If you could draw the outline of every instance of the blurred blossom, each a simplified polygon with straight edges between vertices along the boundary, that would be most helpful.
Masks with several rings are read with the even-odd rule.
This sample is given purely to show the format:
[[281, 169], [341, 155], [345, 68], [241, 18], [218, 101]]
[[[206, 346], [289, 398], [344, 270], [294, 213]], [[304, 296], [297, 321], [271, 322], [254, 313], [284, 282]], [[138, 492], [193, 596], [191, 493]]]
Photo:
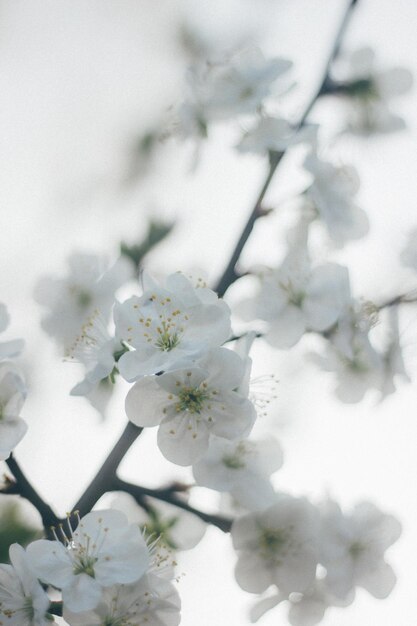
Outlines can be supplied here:
[[133, 269], [131, 264], [126, 258], [120, 258], [115, 264], [110, 267], [106, 259], [95, 255], [83, 253], [74, 253], [68, 258], [69, 272], [65, 278], [57, 278], [53, 276], [44, 276], [37, 283], [34, 295], [36, 301], [47, 309], [47, 313], [43, 318], [41, 323], [44, 330], [56, 340], [58, 344], [68, 352], [81, 331], [82, 327], [97, 309], [105, 320], [109, 319], [114, 300], [115, 291], [132, 277]]
[[364, 211], [355, 204], [354, 199], [359, 189], [360, 181], [356, 169], [352, 166], [335, 167], [332, 163], [321, 160], [313, 151], [305, 158], [304, 167], [313, 177], [313, 181], [303, 194], [307, 204], [308, 213], [314, 212], [327, 231], [328, 235], [336, 246], [341, 247], [346, 244], [349, 240], [361, 238], [366, 235], [369, 229], [369, 221]]
[[350, 100], [351, 108], [348, 117], [348, 131], [365, 135], [376, 133], [390, 133], [405, 128], [405, 120], [391, 111], [391, 100], [407, 93], [411, 88], [413, 80], [411, 72], [407, 68], [401, 67], [393, 67], [386, 70], [377, 68], [375, 52], [371, 48], [365, 47], [353, 52], [348, 61], [347, 75], [339, 89], [340, 93]]

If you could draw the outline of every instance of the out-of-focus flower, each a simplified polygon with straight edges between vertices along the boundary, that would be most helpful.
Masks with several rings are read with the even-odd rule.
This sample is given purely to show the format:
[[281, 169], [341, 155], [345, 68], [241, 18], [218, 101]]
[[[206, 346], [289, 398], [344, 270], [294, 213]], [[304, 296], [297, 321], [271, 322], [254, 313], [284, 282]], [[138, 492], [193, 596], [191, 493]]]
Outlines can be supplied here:
[[288, 495], [280, 495], [272, 506], [261, 512], [251, 513], [238, 518], [233, 524], [231, 533], [234, 547], [239, 554], [235, 574], [238, 583], [244, 590], [260, 594], [272, 585], [276, 585], [285, 594], [304, 591], [311, 586], [314, 580], [318, 561], [318, 544], [319, 514], [312, 504], [305, 499], [292, 497]]
[[350, 299], [349, 275], [346, 268], [334, 263], [328, 263], [312, 269], [306, 250], [294, 249], [289, 252], [280, 268], [266, 271], [259, 275], [260, 285], [256, 296], [242, 303], [240, 312], [247, 319], [259, 318], [269, 322], [269, 329], [264, 338], [273, 346], [284, 349], [289, 348], [296, 344], [307, 330], [321, 332], [334, 325], [344, 307]]
[[353, 52], [349, 60], [348, 76], [343, 82], [337, 92], [351, 100], [352, 105], [348, 121], [348, 130], [355, 133], [367, 135], [373, 133], [390, 133], [405, 128], [405, 123], [403, 119], [391, 111], [390, 106], [391, 100], [408, 92], [411, 88], [413, 80], [411, 72], [407, 68], [401, 67], [393, 67], [386, 70], [380, 70], [376, 67], [374, 50], [364, 47]]
[[381, 356], [371, 344], [368, 334], [373, 320], [362, 307], [357, 307], [353, 304], [346, 308], [329, 336], [324, 355], [312, 354], [311, 359], [325, 371], [334, 372], [337, 378], [336, 396], [343, 402], [354, 403], [361, 401], [368, 390], [372, 388], [381, 389], [382, 362]]
[[[23, 340], [19, 339], [0, 343], [0, 361], [7, 359], [12, 358], [19, 355], [23, 348], [24, 344]], [[6, 306], [2, 303], [0, 303], [0, 333], [6, 330], [10, 322], [10, 318]]]
[[[189, 70], [188, 87], [189, 95], [180, 110], [181, 130], [186, 135], [206, 136], [209, 123], [213, 121], [229, 119], [242, 114], [255, 113], [267, 97], [271, 95], [271, 85], [286, 73], [293, 63], [286, 60], [277, 58], [266, 60], [259, 50], [249, 50], [236, 55], [227, 62], [199, 64]], [[289, 89], [287, 83], [283, 90]]]
[[408, 235], [407, 243], [403, 249], [400, 255], [400, 259], [403, 265], [417, 272], [417, 228], [414, 228]]
[[38, 281], [34, 295], [37, 302], [50, 310], [42, 320], [42, 327], [49, 334], [67, 351], [72, 345], [78, 335], [82, 326], [89, 318], [95, 310], [99, 310], [104, 319], [108, 320], [113, 303], [115, 291], [132, 277], [133, 271], [133, 265], [125, 258], [120, 258], [114, 265], [109, 268], [106, 259], [91, 254], [75, 253], [68, 258], [69, 272], [65, 278], [57, 278], [50, 276], [45, 276]]
[[309, 153], [304, 162], [304, 168], [313, 175], [313, 181], [304, 193], [309, 213], [314, 212], [323, 224], [335, 245], [341, 247], [349, 240], [358, 239], [366, 235], [369, 229], [369, 223], [365, 212], [354, 203], [354, 199], [359, 189], [360, 182], [356, 169], [351, 166], [337, 167], [330, 163], [322, 160], [314, 153]]
[[71, 395], [88, 395], [103, 381], [107, 380], [112, 374], [117, 364], [117, 360], [126, 350], [122, 345], [119, 339], [112, 337], [108, 331], [104, 320], [97, 309], [82, 327], [80, 335], [78, 336], [68, 352], [68, 358], [74, 361], [82, 363], [86, 366], [87, 370], [84, 380], [77, 384], [71, 391]]
[[0, 623], [10, 626], [47, 626], [51, 624], [50, 616], [46, 617], [50, 602], [48, 597], [30, 566], [24, 549], [16, 543], [10, 546], [9, 555], [11, 565], [0, 564]]
[[167, 277], [165, 286], [161, 287], [148, 274], [143, 274], [144, 292], [141, 297], [134, 296], [123, 303], [118, 303], [115, 308], [116, 337], [134, 349], [123, 354], [118, 363], [119, 371], [125, 379], [131, 382], [141, 376], [169, 370], [182, 365], [186, 359], [189, 362], [208, 349], [222, 344], [231, 335], [230, 310], [226, 303], [218, 298], [214, 291], [207, 288], [202, 280], [198, 279], [196, 286], [183, 274], [177, 272]]
[[23, 438], [27, 430], [27, 423], [20, 417], [20, 413], [26, 397], [26, 388], [23, 380], [17, 368], [11, 363], [4, 362], [0, 364], [0, 460], [7, 459], [15, 447]]
[[384, 559], [384, 553], [399, 537], [401, 533], [401, 526], [397, 519], [391, 515], [384, 514], [372, 503], [365, 502], [357, 504], [350, 515], [343, 514], [338, 504], [332, 501], [328, 501], [322, 506], [321, 539], [321, 552], [320, 561], [326, 569], [326, 584], [335, 595], [343, 599], [357, 586], [363, 587], [374, 596], [381, 599], [387, 597], [395, 585], [396, 577], [391, 567]]
[[131, 388], [126, 399], [126, 412], [129, 419], [138, 426], [159, 426], [158, 435], [158, 446], [167, 459], [179, 465], [190, 465], [199, 459], [207, 449], [211, 434], [228, 439], [235, 439], [249, 433], [255, 420], [256, 414], [253, 404], [245, 397], [237, 392], [245, 374], [243, 360], [234, 352], [225, 348], [215, 348], [195, 363], [183, 369], [178, 369], [156, 376], [148, 376], [141, 379]]
[[119, 511], [112, 510], [92, 511], [80, 520], [77, 528], [66, 540], [66, 546], [59, 541], [38, 540], [28, 545], [27, 552], [32, 568], [41, 580], [62, 590], [63, 603], [70, 611], [77, 612], [87, 611], [97, 607], [101, 599], [103, 588], [117, 583], [128, 584], [135, 582], [145, 573], [149, 565], [149, 551], [137, 525], [128, 525], [125, 515]]
[[222, 492], [229, 492], [238, 504], [249, 510], [255, 510], [264, 509], [273, 503], [275, 496], [273, 488], [270, 482], [270, 476], [282, 466], [283, 456], [281, 447], [275, 439], [271, 438], [258, 441], [244, 440], [232, 442], [223, 439], [213, 438], [206, 453], [193, 467], [193, 473], [197, 484]]
[[288, 147], [297, 143], [310, 142], [316, 137], [317, 125], [312, 125], [304, 126], [299, 130], [290, 125], [285, 119], [267, 116], [263, 116], [258, 121], [256, 125], [245, 133], [237, 146], [237, 150], [241, 152], [250, 152], [262, 154], [266, 154], [271, 151], [280, 152], [285, 152]]

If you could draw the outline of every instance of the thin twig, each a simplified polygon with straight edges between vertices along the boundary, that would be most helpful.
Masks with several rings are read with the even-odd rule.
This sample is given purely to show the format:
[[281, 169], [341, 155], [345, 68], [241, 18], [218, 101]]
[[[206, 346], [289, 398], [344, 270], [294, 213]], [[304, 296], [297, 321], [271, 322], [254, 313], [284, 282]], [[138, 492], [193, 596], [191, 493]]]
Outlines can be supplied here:
[[403, 304], [411, 304], [417, 302], [417, 295], [415, 290], [409, 293], [399, 295], [392, 298], [376, 306], [378, 311], [398, 305]]
[[11, 455], [5, 462], [12, 473], [15, 480], [13, 481], [8, 480], [6, 487], [0, 492], [6, 495], [17, 495], [29, 501], [37, 510], [41, 517], [43, 525], [48, 535], [51, 526], [55, 525], [59, 519], [50, 506], [44, 501], [31, 484], [26, 477], [15, 458]]
[[224, 532], [230, 532], [232, 520], [222, 516], [206, 513], [195, 508], [179, 498], [174, 488], [160, 489], [151, 489], [138, 485], [132, 484], [115, 477], [112, 485], [109, 489], [117, 491], [123, 491], [132, 495], [139, 504], [142, 504], [144, 498], [151, 497], [169, 503], [195, 515], [207, 523], [215, 526]]
[[102, 495], [112, 489], [108, 486], [111, 485], [117, 469], [128, 450], [141, 433], [143, 429], [134, 425], [133, 423], [128, 422], [127, 426], [102, 466], [84, 493], [72, 509], [78, 511], [81, 517], [91, 511], [93, 507]]
[[[258, 218], [263, 215], [261, 204], [285, 152], [270, 152], [270, 158], [269, 171], [260, 193], [256, 201], [253, 209], [244, 227], [237, 243], [233, 251], [226, 268], [215, 289], [220, 297], [224, 295], [227, 289], [238, 279], [240, 275], [236, 270], [236, 266], [242, 251], [249, 237]], [[309, 102], [296, 127], [298, 131], [305, 123], [307, 118], [319, 97], [326, 92], [326, 85], [329, 79], [330, 71], [332, 63], [338, 54], [341, 46], [342, 41], [354, 8], [359, 0], [350, 0], [345, 12], [334, 41], [332, 48], [325, 65], [321, 82]]]

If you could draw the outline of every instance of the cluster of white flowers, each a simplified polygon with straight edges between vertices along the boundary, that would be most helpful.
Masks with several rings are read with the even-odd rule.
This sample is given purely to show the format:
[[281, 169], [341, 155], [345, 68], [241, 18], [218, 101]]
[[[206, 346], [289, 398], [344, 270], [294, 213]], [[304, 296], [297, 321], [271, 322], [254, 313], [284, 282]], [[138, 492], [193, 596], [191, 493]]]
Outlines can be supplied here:
[[[23, 348], [23, 341], [19, 339], [0, 343], [0, 460], [7, 459], [16, 446], [23, 438], [27, 430], [27, 424], [20, 416], [21, 411], [26, 397], [26, 387], [22, 373], [16, 364], [8, 359], [18, 356]], [[9, 324], [9, 316], [6, 308], [4, 304], [0, 303], [0, 332], [6, 331]]]
[[130, 625], [177, 626], [180, 620], [180, 599], [172, 582], [173, 574], [173, 561], [167, 549], [159, 550], [156, 541], [148, 545], [136, 523], [129, 525], [124, 514], [114, 509], [91, 512], [81, 519], [74, 515], [77, 527], [73, 530], [70, 515], [67, 522], [68, 528], [65, 532], [62, 524], [56, 534], [56, 540], [38, 540], [30, 543], [26, 551], [16, 543], [10, 547], [11, 565], [0, 565], [0, 613], [11, 626], [45, 626], [53, 620], [51, 602], [42, 584], [61, 591], [65, 621], [71, 626], [91, 626], [102, 624], [109, 626]]
[[[250, 393], [251, 360], [249, 353], [256, 334], [250, 330], [238, 342], [232, 333], [230, 308], [205, 282], [177, 271], [159, 284], [146, 270], [142, 274], [142, 294], [118, 302], [114, 293], [132, 277], [132, 266], [123, 258], [109, 268], [104, 260], [91, 254], [73, 254], [69, 260], [69, 273], [65, 278], [45, 277], [37, 284], [35, 299], [48, 310], [41, 325], [57, 342], [67, 358], [84, 364], [85, 376], [70, 393], [93, 398], [99, 389], [111, 389], [118, 376], [131, 384], [124, 403], [127, 417], [137, 428], [158, 427], [157, 444], [165, 458], [177, 465], [190, 467], [197, 485], [222, 493], [219, 510], [237, 553], [236, 581], [247, 592], [265, 595], [252, 610], [253, 622], [278, 604], [287, 603], [289, 622], [294, 626], [315, 626], [330, 607], [349, 606], [359, 586], [378, 598], [387, 597], [395, 583], [395, 574], [384, 558], [385, 551], [401, 535], [398, 521], [365, 502], [346, 515], [333, 500], [318, 504], [277, 491], [271, 476], [283, 466], [283, 451], [274, 437], [251, 437], [258, 413]], [[270, 101], [289, 90], [288, 71], [292, 63], [278, 58], [266, 60], [257, 50], [234, 55], [226, 61], [198, 61], [190, 70], [186, 99], [178, 111], [181, 135], [205, 138], [210, 123], [237, 118], [250, 126], [236, 147], [240, 152], [281, 153], [301, 142], [311, 144], [302, 167], [312, 178], [300, 198], [301, 218], [287, 238], [288, 248], [280, 266], [253, 271], [258, 291], [235, 309], [244, 319], [265, 321], [264, 340], [277, 349], [289, 349], [313, 332], [323, 340], [324, 353], [311, 355], [314, 361], [337, 377], [336, 395], [344, 402], [359, 402], [369, 389], [378, 389], [383, 397], [394, 391], [397, 376], [408, 379], [401, 351], [398, 312], [394, 306], [388, 312], [386, 346], [377, 348], [372, 341], [372, 330], [379, 312], [376, 306], [352, 297], [348, 268], [332, 261], [318, 262], [311, 253], [310, 232], [319, 223], [337, 249], [368, 234], [369, 224], [366, 214], [356, 203], [360, 178], [352, 166], [338, 166], [319, 157], [316, 125], [291, 124], [267, 108]], [[15, 543], [10, 549], [10, 565], [0, 565], [0, 622], [16, 626], [44, 626], [52, 622], [57, 596], [65, 622], [73, 626], [178, 626], [180, 603], [173, 581], [175, 564], [170, 551], [193, 548], [204, 535], [208, 514], [201, 514], [176, 492], [171, 504], [158, 501], [158, 490], [143, 489], [143, 499], [119, 494], [112, 510], [92, 511], [80, 519], [76, 513], [53, 530], [56, 540], [35, 540], [25, 550]], [[405, 71], [375, 72], [370, 51], [361, 51], [351, 58], [352, 73], [340, 88], [331, 80], [335, 92], [350, 96], [357, 106], [355, 130], [388, 129], [399, 126], [385, 101], [408, 90], [411, 81]], [[21, 351], [21, 341], [0, 342], [0, 460], [6, 459], [27, 430], [19, 414], [26, 394], [23, 378], [10, 359]], [[401, 258], [407, 266], [417, 269], [414, 232]], [[0, 303], [0, 332], [6, 329], [10, 318]]]
[[236, 569], [236, 580], [245, 591], [261, 594], [268, 592], [252, 609], [252, 620], [256, 621], [266, 612], [282, 602], [287, 602], [289, 606], [289, 621], [294, 626], [312, 626], [320, 622], [328, 608], [338, 606], [347, 606], [354, 601], [356, 587], [363, 587], [376, 598], [383, 599], [392, 591], [396, 578], [390, 565], [385, 562], [384, 553], [400, 536], [401, 526], [393, 516], [381, 513], [373, 504], [365, 502], [356, 506], [350, 515], [343, 514], [339, 506], [331, 500], [316, 507], [304, 498], [297, 498], [284, 494], [278, 494], [273, 504], [261, 512], [248, 513], [238, 518], [233, 524], [232, 533], [233, 544], [238, 554]]

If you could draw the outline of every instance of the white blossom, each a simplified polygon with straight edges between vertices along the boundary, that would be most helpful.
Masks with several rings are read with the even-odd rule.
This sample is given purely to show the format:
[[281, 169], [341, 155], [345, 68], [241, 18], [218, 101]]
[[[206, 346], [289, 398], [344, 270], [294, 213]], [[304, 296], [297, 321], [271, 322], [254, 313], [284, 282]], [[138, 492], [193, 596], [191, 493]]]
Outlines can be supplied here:
[[290, 606], [288, 616], [289, 621], [292, 626], [314, 626], [322, 620], [327, 610], [331, 607], [347, 607], [353, 602], [354, 598], [353, 593], [347, 595], [346, 599], [341, 600], [333, 595], [330, 591], [325, 580], [318, 579], [311, 588], [300, 594], [291, 594], [289, 598]]
[[262, 592], [275, 584], [283, 593], [301, 592], [307, 589], [314, 582], [318, 558], [318, 542], [319, 519], [317, 510], [305, 499], [292, 497], [288, 495], [279, 495], [275, 504], [263, 511], [247, 514], [234, 521], [231, 532], [234, 546], [238, 553], [238, 558], [235, 574], [238, 583], [244, 590], [256, 593]]
[[171, 582], [152, 573], [144, 575], [137, 583], [129, 585], [117, 585], [105, 589], [100, 602], [94, 610], [87, 612], [75, 613], [68, 611], [64, 606], [64, 617], [70, 626], [145, 626], [177, 626], [180, 621], [180, 614], [181, 602], [177, 591]]
[[27, 423], [19, 416], [26, 397], [26, 389], [25, 384], [18, 370], [12, 363], [4, 362], [0, 364], [0, 461], [8, 458], [10, 454], [18, 443], [22, 440], [27, 430]]
[[289, 252], [280, 268], [266, 271], [259, 275], [260, 287], [255, 297], [245, 303], [240, 312], [246, 317], [258, 318], [269, 322], [269, 329], [265, 338], [272, 346], [280, 348], [290, 348], [298, 342], [307, 330], [321, 332], [335, 324], [343, 308], [350, 299], [349, 275], [346, 268], [334, 263], [329, 263], [313, 268], [305, 251], [296, 249]]
[[304, 126], [299, 130], [290, 125], [288, 121], [282, 118], [276, 118], [268, 116], [262, 116], [254, 127], [246, 131], [236, 148], [241, 152], [249, 152], [265, 154], [270, 151], [281, 152], [285, 152], [289, 146], [302, 142], [311, 141], [315, 136], [317, 128], [315, 125]]
[[350, 69], [348, 78], [341, 93], [350, 99], [352, 105], [348, 121], [348, 127], [351, 132], [366, 135], [379, 132], [383, 133], [396, 131], [405, 128], [405, 123], [403, 119], [390, 110], [390, 101], [408, 92], [412, 85], [413, 80], [411, 72], [405, 67], [393, 67], [386, 70], [380, 70], [376, 67], [374, 50], [364, 47], [353, 52], [349, 60]]
[[408, 235], [407, 242], [402, 251], [400, 255], [400, 258], [403, 265], [417, 272], [417, 228], [413, 228]]
[[213, 437], [207, 452], [193, 467], [193, 473], [197, 484], [222, 492], [229, 492], [238, 504], [250, 510], [264, 509], [274, 501], [274, 491], [269, 479], [271, 475], [282, 466], [283, 456], [281, 445], [272, 437], [257, 441], [245, 440], [233, 442]]
[[338, 504], [329, 500], [322, 508], [321, 550], [320, 561], [327, 570], [326, 584], [335, 595], [343, 599], [357, 586], [363, 587], [374, 596], [381, 599], [387, 597], [395, 585], [396, 577], [390, 565], [385, 562], [384, 555], [385, 551], [398, 539], [401, 533], [401, 525], [395, 517], [382, 513], [373, 503], [363, 502], [355, 506], [351, 515], [343, 514]]
[[167, 459], [179, 465], [190, 465], [199, 459], [208, 448], [210, 436], [215, 435], [228, 439], [236, 439], [249, 432], [253, 425], [256, 415], [254, 407], [248, 399], [237, 392], [245, 374], [243, 361], [236, 353], [225, 348], [215, 348], [195, 363], [186, 368], [171, 371], [158, 376], [150, 376], [142, 378], [131, 388], [126, 399], [126, 412], [129, 419], [138, 426], [159, 426], [158, 435], [158, 446]]
[[304, 193], [309, 211], [314, 210], [326, 229], [329, 236], [336, 246], [342, 247], [347, 241], [360, 238], [367, 234], [369, 227], [369, 222], [365, 212], [355, 204], [354, 199], [358, 192], [360, 183], [356, 169], [352, 166], [336, 166], [329, 162], [319, 159], [315, 153], [309, 153], [304, 162], [304, 167], [313, 177], [313, 181]]
[[372, 345], [369, 339], [369, 332], [372, 323], [372, 319], [363, 308], [358, 308], [353, 304], [347, 307], [339, 319], [336, 328], [332, 330], [327, 342], [323, 356], [316, 354], [310, 355], [313, 361], [326, 371], [333, 372], [337, 380], [337, 385], [335, 391], [337, 396], [342, 402], [353, 403], [361, 401], [368, 390], [372, 388], [381, 389], [382, 373], [382, 361], [381, 356]]
[[47, 618], [46, 614], [50, 603], [47, 595], [39, 583], [29, 564], [25, 551], [21, 546], [15, 543], [10, 546], [9, 555], [11, 565], [0, 564], [0, 624], [6, 624], [10, 626], [46, 626], [52, 622]]
[[[0, 342], [0, 361], [7, 359], [12, 358], [19, 355], [23, 348], [24, 342], [20, 339], [15, 340], [11, 340], [6, 342]], [[4, 332], [8, 327], [10, 322], [10, 318], [6, 306], [2, 303], [0, 303], [0, 333]]]
[[118, 363], [119, 371], [126, 380], [132, 381], [145, 374], [152, 374], [173, 369], [181, 365], [186, 360], [190, 361], [209, 348], [221, 345], [231, 335], [230, 310], [226, 303], [222, 300], [199, 279], [196, 286], [180, 272], [167, 277], [165, 286], [161, 287], [147, 275], [144, 276], [144, 294], [140, 297], [134, 296], [122, 304], [118, 303], [115, 308], [116, 336], [134, 349], [122, 355]]
[[69, 272], [65, 278], [57, 278], [53, 276], [44, 276], [38, 282], [35, 289], [35, 300], [46, 308], [48, 312], [42, 320], [42, 327], [49, 334], [67, 351], [72, 345], [78, 335], [82, 326], [97, 308], [107, 322], [113, 304], [115, 291], [132, 277], [132, 264], [124, 258], [120, 258], [110, 269], [106, 259], [95, 255], [82, 253], [74, 253], [68, 258]]
[[86, 366], [87, 370], [84, 380], [77, 384], [71, 391], [71, 395], [87, 395], [97, 388], [100, 383], [107, 380], [117, 366], [117, 359], [125, 350], [119, 339], [112, 337], [107, 329], [106, 323], [99, 311], [95, 310], [89, 319], [82, 327], [81, 332], [69, 350], [67, 357], [71, 360], [82, 363]]
[[[272, 84], [285, 74], [292, 65], [289, 61], [277, 58], [266, 60], [259, 50], [250, 50], [239, 54], [224, 62], [200, 64], [190, 69], [188, 76], [188, 97], [180, 110], [181, 127], [184, 134], [206, 135], [209, 122], [228, 119], [243, 114], [254, 113], [266, 98], [270, 96]], [[284, 89], [289, 88], [286, 84]]]
[[114, 510], [92, 511], [80, 520], [76, 530], [66, 539], [66, 546], [59, 541], [39, 540], [28, 545], [27, 551], [32, 567], [41, 580], [62, 590], [63, 603], [70, 611], [79, 612], [94, 609], [100, 602], [103, 587], [108, 587], [116, 583], [129, 584], [137, 581], [147, 570], [149, 563], [148, 548], [137, 525], [128, 525], [126, 517], [123, 513]]

